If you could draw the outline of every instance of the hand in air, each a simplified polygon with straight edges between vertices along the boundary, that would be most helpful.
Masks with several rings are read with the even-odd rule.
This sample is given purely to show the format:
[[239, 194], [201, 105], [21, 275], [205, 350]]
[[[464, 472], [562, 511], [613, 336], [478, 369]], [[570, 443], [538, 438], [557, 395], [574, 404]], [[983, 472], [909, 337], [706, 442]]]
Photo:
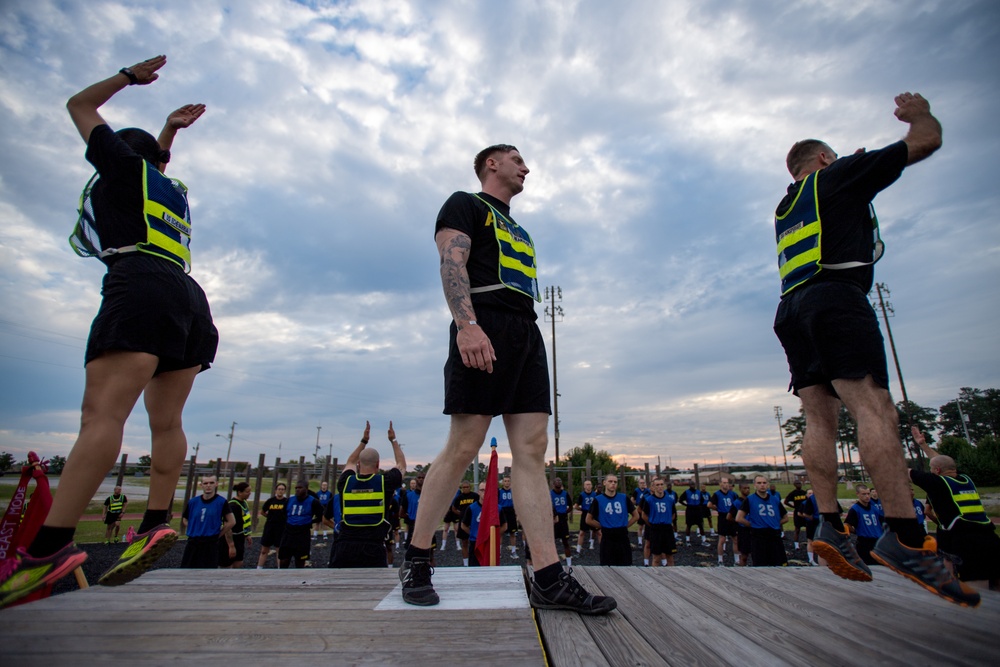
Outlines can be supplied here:
[[137, 80], [135, 85], [148, 85], [158, 78], [157, 70], [165, 65], [167, 59], [165, 55], [158, 55], [134, 65], [130, 68]]
[[166, 121], [167, 125], [176, 130], [186, 128], [190, 126], [202, 116], [206, 110], [205, 104], [187, 104], [175, 110], [169, 114]]

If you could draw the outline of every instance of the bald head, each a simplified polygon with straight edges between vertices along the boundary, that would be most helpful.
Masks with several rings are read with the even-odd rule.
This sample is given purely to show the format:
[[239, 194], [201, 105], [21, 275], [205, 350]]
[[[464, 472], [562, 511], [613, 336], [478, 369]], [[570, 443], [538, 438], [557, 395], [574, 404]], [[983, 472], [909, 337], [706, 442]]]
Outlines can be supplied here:
[[378, 451], [372, 448], [365, 448], [359, 455], [358, 461], [361, 471], [367, 473], [375, 472], [378, 469], [380, 457]]
[[930, 459], [930, 470], [936, 474], [947, 474], [957, 471], [957, 467], [953, 458], [945, 455], [937, 455]]

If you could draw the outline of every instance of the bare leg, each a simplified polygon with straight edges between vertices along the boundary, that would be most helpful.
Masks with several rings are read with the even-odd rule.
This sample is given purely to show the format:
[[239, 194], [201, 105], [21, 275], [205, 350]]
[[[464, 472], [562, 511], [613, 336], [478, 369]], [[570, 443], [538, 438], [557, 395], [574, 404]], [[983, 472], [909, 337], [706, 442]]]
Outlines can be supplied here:
[[435, 530], [441, 517], [445, 514], [460, 480], [480, 449], [492, 419], [489, 415], [452, 415], [449, 436], [444, 449], [435, 459], [425, 477], [411, 542], [415, 548], [431, 549]]
[[105, 354], [87, 364], [80, 433], [63, 469], [59, 491], [54, 495], [53, 504], [44, 525], [52, 527], [69, 528], [75, 526], [109, 470], [113, 467], [121, 447], [124, 424], [144, 388], [152, 377], [158, 362], [157, 357], [146, 353], [114, 351]]
[[545, 453], [547, 445], [547, 433], [548, 415], [544, 413], [507, 414], [503, 417], [512, 453], [512, 484], [517, 515], [520, 519], [527, 542], [531, 544], [532, 565], [537, 571], [559, 561], [554, 541], [554, 531], [550, 511], [541, 512], [538, 508], [548, 508], [551, 504], [548, 486], [545, 475]]
[[837, 498], [837, 484], [838, 480], [836, 450], [836, 443], [840, 401], [837, 397], [833, 396], [825, 386], [816, 385], [798, 390], [805, 414], [806, 426], [802, 447], [802, 457], [809, 476], [820, 512], [832, 513], [841, 511]]
[[910, 483], [903, 455], [898, 426], [898, 414], [888, 391], [876, 385], [870, 375], [861, 380], [835, 380], [834, 387], [857, 422], [858, 426], [859, 451], [880, 494], [887, 518], [915, 519], [915, 513], [910, 494]]
[[153, 510], [171, 509], [177, 484], [187, 451], [187, 442], [182, 426], [182, 412], [195, 378], [201, 369], [198, 367], [163, 373], [153, 378], [145, 388], [144, 401], [149, 417], [152, 442], [149, 498], [148, 509]]

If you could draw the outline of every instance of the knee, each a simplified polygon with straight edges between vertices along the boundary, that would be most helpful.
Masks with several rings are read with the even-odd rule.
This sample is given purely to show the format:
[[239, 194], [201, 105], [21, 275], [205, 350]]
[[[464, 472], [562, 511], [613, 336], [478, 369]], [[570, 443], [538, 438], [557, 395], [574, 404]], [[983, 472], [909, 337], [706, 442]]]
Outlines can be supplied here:
[[160, 434], [183, 429], [182, 418], [180, 413], [169, 413], [165, 414], [157, 412], [153, 412], [149, 414], [149, 425], [150, 429], [153, 434]]

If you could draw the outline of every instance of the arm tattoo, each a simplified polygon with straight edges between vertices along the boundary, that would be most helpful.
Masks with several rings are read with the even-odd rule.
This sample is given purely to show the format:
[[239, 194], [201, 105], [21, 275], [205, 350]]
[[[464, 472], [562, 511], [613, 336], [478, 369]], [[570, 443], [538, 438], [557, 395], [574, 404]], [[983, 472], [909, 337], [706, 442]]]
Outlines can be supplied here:
[[440, 258], [440, 272], [446, 301], [456, 323], [469, 321], [475, 319], [475, 314], [471, 303], [470, 284], [467, 268], [467, 263], [471, 247], [471, 239], [467, 234], [453, 232], [442, 236], [438, 242]]

